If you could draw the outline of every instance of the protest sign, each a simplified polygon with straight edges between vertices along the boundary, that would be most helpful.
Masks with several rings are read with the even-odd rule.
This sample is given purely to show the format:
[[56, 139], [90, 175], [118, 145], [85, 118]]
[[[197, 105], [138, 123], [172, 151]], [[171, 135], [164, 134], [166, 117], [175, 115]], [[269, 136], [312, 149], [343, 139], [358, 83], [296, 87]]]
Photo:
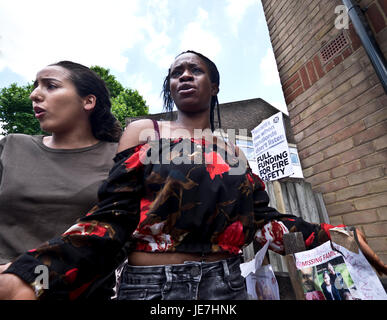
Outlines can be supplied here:
[[258, 173], [262, 180], [267, 181], [272, 181], [289, 176], [293, 174], [293, 170], [291, 162], [289, 149], [284, 128], [282, 111], [263, 121], [255, 128], [252, 131], [253, 142], [255, 155], [257, 159]]
[[303, 287], [306, 300], [386, 300], [387, 296], [383, 287], [375, 272], [360, 250], [356, 252], [351, 251], [331, 241], [328, 241], [314, 249], [300, 252], [294, 254], [296, 267]]

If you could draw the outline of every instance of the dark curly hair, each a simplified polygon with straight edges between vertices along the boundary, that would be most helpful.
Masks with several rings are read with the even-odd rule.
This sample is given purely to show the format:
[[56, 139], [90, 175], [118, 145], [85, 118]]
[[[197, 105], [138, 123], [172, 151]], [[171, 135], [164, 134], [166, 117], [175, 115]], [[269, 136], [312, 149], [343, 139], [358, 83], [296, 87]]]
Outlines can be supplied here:
[[51, 66], [59, 66], [64, 68], [70, 72], [69, 80], [73, 83], [79, 96], [82, 97], [92, 94], [96, 96], [96, 104], [89, 118], [89, 119], [94, 137], [99, 140], [111, 142], [118, 142], [122, 133], [122, 129], [120, 123], [111, 112], [111, 106], [110, 95], [105, 83], [99, 76], [97, 73], [85, 66], [71, 61], [61, 61], [50, 65]]
[[[217, 84], [219, 87], [220, 81], [220, 76], [217, 68], [215, 64], [208, 58], [200, 53], [190, 50], [181, 53], [174, 58], [176, 59], [181, 55], [187, 53], [191, 53], [197, 55], [206, 65], [209, 71], [210, 78], [211, 82]], [[168, 74], [165, 79], [163, 85], [162, 91], [163, 99], [163, 105], [166, 112], [172, 112], [174, 104], [171, 94], [170, 89], [170, 68]], [[210, 118], [211, 130], [213, 131], [215, 130], [214, 121], [214, 112], [216, 106], [217, 108], [217, 112], [219, 129], [221, 126], [220, 113], [219, 108], [219, 104], [217, 95], [212, 97], [210, 107]]]

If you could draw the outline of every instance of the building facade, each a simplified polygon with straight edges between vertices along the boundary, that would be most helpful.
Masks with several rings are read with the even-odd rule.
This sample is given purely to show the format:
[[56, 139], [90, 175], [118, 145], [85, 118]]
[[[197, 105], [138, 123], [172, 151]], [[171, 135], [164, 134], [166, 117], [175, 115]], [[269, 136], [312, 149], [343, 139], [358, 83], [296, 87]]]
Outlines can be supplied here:
[[[322, 193], [331, 223], [353, 225], [363, 230], [371, 246], [386, 263], [387, 261], [387, 181], [386, 177], [387, 149], [387, 94], [351, 20], [343, 9], [343, 1], [339, 0], [326, 1], [312, 0], [303, 1], [271, 0], [261, 0], [262, 2], [286, 102], [288, 107], [292, 130], [302, 164], [304, 177], [311, 183], [314, 191]], [[375, 40], [384, 60], [387, 55], [387, 0], [352, 0], [364, 13], [365, 21], [369, 28], [369, 33]]]

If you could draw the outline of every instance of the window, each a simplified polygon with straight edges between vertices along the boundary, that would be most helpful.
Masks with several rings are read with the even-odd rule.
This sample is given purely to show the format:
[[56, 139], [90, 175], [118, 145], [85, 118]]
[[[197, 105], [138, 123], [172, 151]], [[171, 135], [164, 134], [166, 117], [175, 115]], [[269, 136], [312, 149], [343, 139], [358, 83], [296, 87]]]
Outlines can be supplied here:
[[292, 178], [304, 178], [303, 176], [301, 164], [299, 158], [297, 149], [296, 145], [292, 144], [289, 144], [289, 147], [290, 157], [294, 173], [289, 177]]

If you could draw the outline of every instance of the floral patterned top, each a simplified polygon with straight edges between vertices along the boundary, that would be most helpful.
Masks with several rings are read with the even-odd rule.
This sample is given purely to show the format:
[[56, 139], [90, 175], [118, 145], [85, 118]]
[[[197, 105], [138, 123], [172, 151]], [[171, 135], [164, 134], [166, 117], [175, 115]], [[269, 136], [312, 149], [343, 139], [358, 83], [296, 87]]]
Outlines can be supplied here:
[[[278, 213], [275, 209], [268, 207], [269, 199], [263, 182], [250, 169], [247, 162], [216, 144], [211, 144], [203, 139], [158, 139], [126, 150], [116, 155], [114, 166], [111, 170], [108, 178], [99, 189], [99, 203], [59, 238], [51, 240], [19, 257], [7, 271], [18, 275], [33, 286], [37, 294], [47, 298], [74, 299], [80, 296], [91, 284], [116, 268], [130, 250], [153, 252], [182, 252], [197, 253], [226, 252], [237, 254], [254, 239], [263, 244], [270, 240], [270, 248], [280, 253], [284, 252], [282, 240], [284, 232], [302, 231], [307, 247], [311, 248], [328, 240], [330, 225], [307, 223], [299, 217]], [[46, 264], [50, 269], [49, 289], [45, 290], [36, 281], [35, 267]]]

